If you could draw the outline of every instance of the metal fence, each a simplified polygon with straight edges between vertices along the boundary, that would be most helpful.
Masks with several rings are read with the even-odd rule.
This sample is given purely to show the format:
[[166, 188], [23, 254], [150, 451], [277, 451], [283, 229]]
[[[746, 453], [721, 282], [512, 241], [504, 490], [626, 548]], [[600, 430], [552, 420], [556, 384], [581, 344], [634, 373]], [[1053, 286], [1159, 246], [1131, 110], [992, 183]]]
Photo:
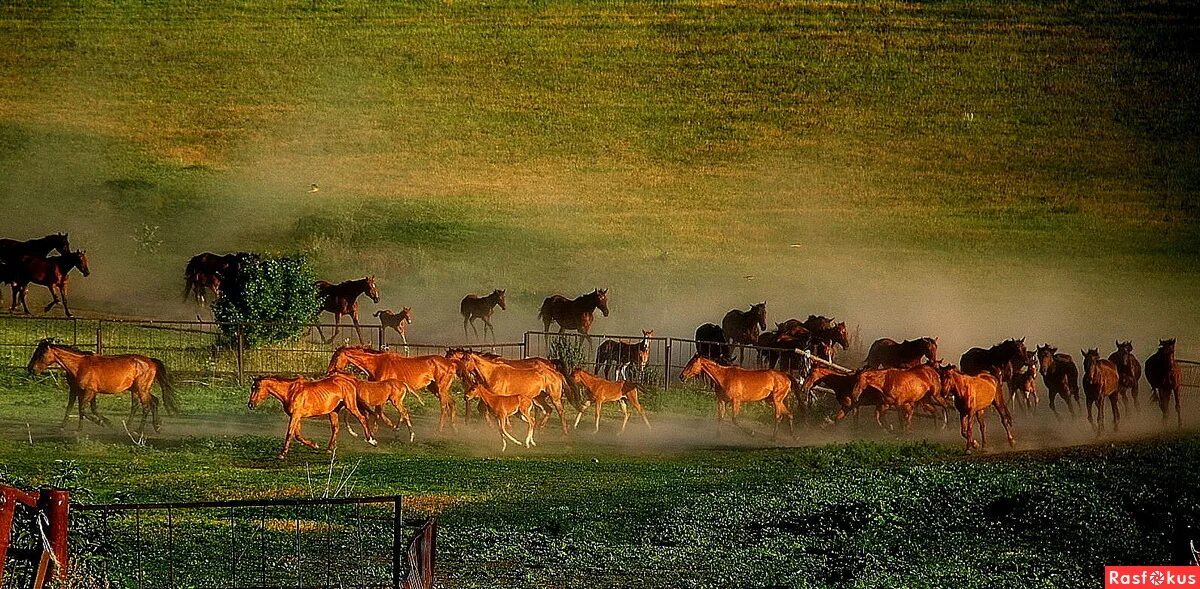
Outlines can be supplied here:
[[1181, 386], [1189, 388], [1200, 388], [1200, 361], [1187, 360], [1181, 359], [1176, 361], [1178, 362], [1181, 370]]

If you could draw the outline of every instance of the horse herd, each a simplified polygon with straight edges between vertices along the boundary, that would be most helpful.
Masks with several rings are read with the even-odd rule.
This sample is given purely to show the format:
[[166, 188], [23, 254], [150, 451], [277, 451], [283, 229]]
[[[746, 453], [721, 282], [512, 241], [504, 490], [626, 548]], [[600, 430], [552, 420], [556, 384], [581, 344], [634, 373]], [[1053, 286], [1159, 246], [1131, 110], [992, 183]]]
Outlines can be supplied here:
[[[47, 312], [61, 302], [65, 313], [68, 317], [72, 316], [67, 300], [67, 285], [71, 270], [76, 269], [85, 277], [90, 274], [86, 252], [71, 250], [67, 233], [59, 233], [24, 241], [5, 238], [0, 239], [0, 281], [9, 285], [11, 290], [10, 312], [15, 312], [18, 302], [26, 314], [30, 313], [26, 303], [26, 297], [30, 283], [45, 286], [50, 292], [52, 299], [42, 311]], [[56, 250], [58, 255], [49, 255]]]

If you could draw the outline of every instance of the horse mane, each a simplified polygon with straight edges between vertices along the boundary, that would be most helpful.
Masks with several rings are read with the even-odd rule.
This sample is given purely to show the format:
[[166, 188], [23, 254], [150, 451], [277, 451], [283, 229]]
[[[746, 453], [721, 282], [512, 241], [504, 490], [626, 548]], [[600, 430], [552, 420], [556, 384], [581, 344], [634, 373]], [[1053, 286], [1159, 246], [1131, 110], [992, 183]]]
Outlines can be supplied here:
[[43, 352], [48, 348], [52, 346], [66, 350], [80, 355], [89, 356], [95, 355], [95, 352], [80, 349], [74, 346], [55, 342], [53, 338], [45, 338], [38, 343], [34, 353], [35, 356]]

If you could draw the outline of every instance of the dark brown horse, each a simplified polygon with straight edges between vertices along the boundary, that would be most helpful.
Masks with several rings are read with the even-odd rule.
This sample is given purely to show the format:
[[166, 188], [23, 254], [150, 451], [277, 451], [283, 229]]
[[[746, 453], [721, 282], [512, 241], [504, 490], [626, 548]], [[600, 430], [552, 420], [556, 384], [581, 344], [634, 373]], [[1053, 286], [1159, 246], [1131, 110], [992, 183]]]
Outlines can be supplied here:
[[561, 295], [553, 295], [545, 299], [538, 312], [538, 316], [543, 322], [545, 331], [549, 331], [550, 325], [556, 321], [559, 325], [559, 334], [569, 330], [576, 330], [587, 336], [594, 319], [594, 310], [599, 309], [605, 317], [609, 316], [607, 289], [596, 289], [590, 293], [582, 295], [574, 299], [569, 299]]
[[628, 369], [635, 366], [639, 372], [645, 368], [648, 363], [650, 355], [650, 349], [649, 338], [654, 336], [654, 330], [642, 330], [643, 336], [642, 340], [630, 343], [616, 340], [605, 340], [596, 350], [595, 370], [597, 375], [603, 374], [606, 379], [610, 377], [610, 373], [614, 369], [620, 379], [629, 380]]
[[731, 349], [727, 342], [723, 329], [719, 326], [712, 323], [706, 323], [696, 328], [695, 337], [697, 354], [726, 365], [732, 364]]
[[52, 296], [52, 300], [42, 311], [47, 312], [61, 301], [66, 317], [73, 317], [67, 302], [66, 292], [69, 274], [72, 269], [78, 269], [85, 278], [90, 274], [87, 257], [83, 250], [50, 257], [25, 256], [19, 260], [11, 270], [12, 299], [10, 311], [15, 311], [18, 300], [26, 314], [31, 314], [25, 302], [29, 284], [37, 284], [47, 287]]
[[[315, 285], [323, 301], [321, 311], [333, 313], [335, 317], [335, 329], [325, 343], [333, 342], [340, 330], [340, 320], [343, 315], [349, 315], [353, 322], [360, 344], [364, 342], [358, 318], [358, 297], [365, 294], [375, 303], [379, 303], [380, 297], [373, 275], [361, 279], [345, 281], [337, 284], [332, 284], [325, 281], [318, 281]], [[323, 332], [318, 324], [318, 332], [324, 340]]]
[[0, 262], [15, 263], [25, 256], [46, 257], [53, 250], [57, 250], [61, 254], [67, 254], [70, 250], [68, 235], [64, 233], [57, 233], [34, 239], [23, 241], [5, 238], [0, 239]]
[[499, 306], [501, 310], [506, 310], [505, 289], [494, 289], [491, 294], [481, 297], [474, 294], [467, 294], [460, 303], [460, 312], [463, 318], [464, 337], [467, 337], [467, 327], [469, 323], [477, 338], [479, 334], [474, 322], [475, 318], [482, 319], [484, 324], [484, 339], [490, 329], [494, 340], [495, 336], [494, 327], [490, 320], [496, 306]]
[[1056, 415], [1055, 396], [1063, 398], [1071, 415], [1075, 416], [1075, 406], [1080, 402], [1079, 393], [1079, 371], [1071, 356], [1057, 353], [1058, 349], [1046, 344], [1036, 348], [1036, 355], [1044, 383], [1048, 389], [1049, 405]]
[[874, 342], [871, 346], [863, 366], [865, 368], [909, 368], [919, 365], [923, 359], [928, 358], [929, 363], [938, 363], [937, 338], [922, 337], [917, 339], [898, 342], [890, 338], [882, 338]]
[[1016, 406], [1021, 402], [1028, 411], [1033, 411], [1040, 402], [1036, 386], [1038, 371], [1038, 361], [1034, 352], [1028, 352], [1026, 361], [1012, 375], [1008, 383], [1009, 397], [1009, 403]]
[[[735, 309], [729, 310], [723, 318], [721, 326], [727, 341], [734, 344], [754, 346], [758, 343], [759, 334], [766, 329], [767, 321], [767, 304], [766, 301], [753, 305], [746, 311]], [[744, 348], [740, 348], [739, 357], [744, 361]]]
[[1169, 415], [1169, 404], [1173, 396], [1178, 427], [1182, 428], [1182, 415], [1180, 411], [1180, 399], [1179, 395], [1182, 378], [1181, 369], [1176, 361], [1175, 354], [1176, 340], [1172, 338], [1167, 340], [1160, 340], [1159, 349], [1147, 359], [1145, 366], [1146, 378], [1157, 397], [1165, 424]]
[[1105, 399], [1109, 400], [1112, 412], [1113, 426], [1113, 432], [1117, 431], [1119, 426], [1119, 377], [1116, 365], [1107, 359], [1102, 359], [1098, 350], [1093, 349], [1086, 351], [1081, 350], [1084, 368], [1082, 382], [1086, 398], [1088, 422], [1092, 423], [1092, 407], [1095, 406], [1097, 410], [1096, 422], [1097, 432], [1102, 432], [1104, 428], [1104, 416], [1103, 403]]
[[185, 286], [182, 296], [185, 302], [191, 295], [198, 304], [206, 303], [206, 294], [210, 291], [215, 298], [219, 293], [222, 282], [228, 280], [230, 276], [237, 274], [246, 260], [257, 259], [257, 254], [242, 252], [220, 255], [210, 252], [203, 252], [192, 257], [188, 262], [184, 270]]
[[1107, 358], [1116, 365], [1119, 376], [1119, 392], [1127, 411], [1129, 408], [1130, 398], [1132, 398], [1134, 408], [1138, 409], [1139, 384], [1142, 373], [1142, 366], [1133, 353], [1133, 346], [1131, 341], [1122, 342], [1116, 341], [1116, 350]]
[[965, 352], [960, 359], [961, 373], [973, 376], [988, 372], [996, 374], [1001, 382], [1007, 382], [1015, 371], [1026, 362], [1027, 352], [1023, 338], [1019, 339], [1010, 339], [985, 349], [976, 347]]

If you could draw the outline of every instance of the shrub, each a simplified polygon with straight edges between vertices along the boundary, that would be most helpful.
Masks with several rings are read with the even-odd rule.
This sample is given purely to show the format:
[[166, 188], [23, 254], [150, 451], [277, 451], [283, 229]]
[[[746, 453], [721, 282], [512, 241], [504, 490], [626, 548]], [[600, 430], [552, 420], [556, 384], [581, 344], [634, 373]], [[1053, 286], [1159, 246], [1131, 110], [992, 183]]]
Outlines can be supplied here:
[[250, 347], [282, 341], [299, 336], [319, 313], [321, 301], [314, 285], [316, 280], [314, 271], [303, 256], [276, 258], [272, 259], [246, 255], [239, 258], [239, 263], [224, 277], [220, 294], [213, 306], [214, 316], [229, 341], [236, 342], [236, 335], [240, 326], [246, 345]]

